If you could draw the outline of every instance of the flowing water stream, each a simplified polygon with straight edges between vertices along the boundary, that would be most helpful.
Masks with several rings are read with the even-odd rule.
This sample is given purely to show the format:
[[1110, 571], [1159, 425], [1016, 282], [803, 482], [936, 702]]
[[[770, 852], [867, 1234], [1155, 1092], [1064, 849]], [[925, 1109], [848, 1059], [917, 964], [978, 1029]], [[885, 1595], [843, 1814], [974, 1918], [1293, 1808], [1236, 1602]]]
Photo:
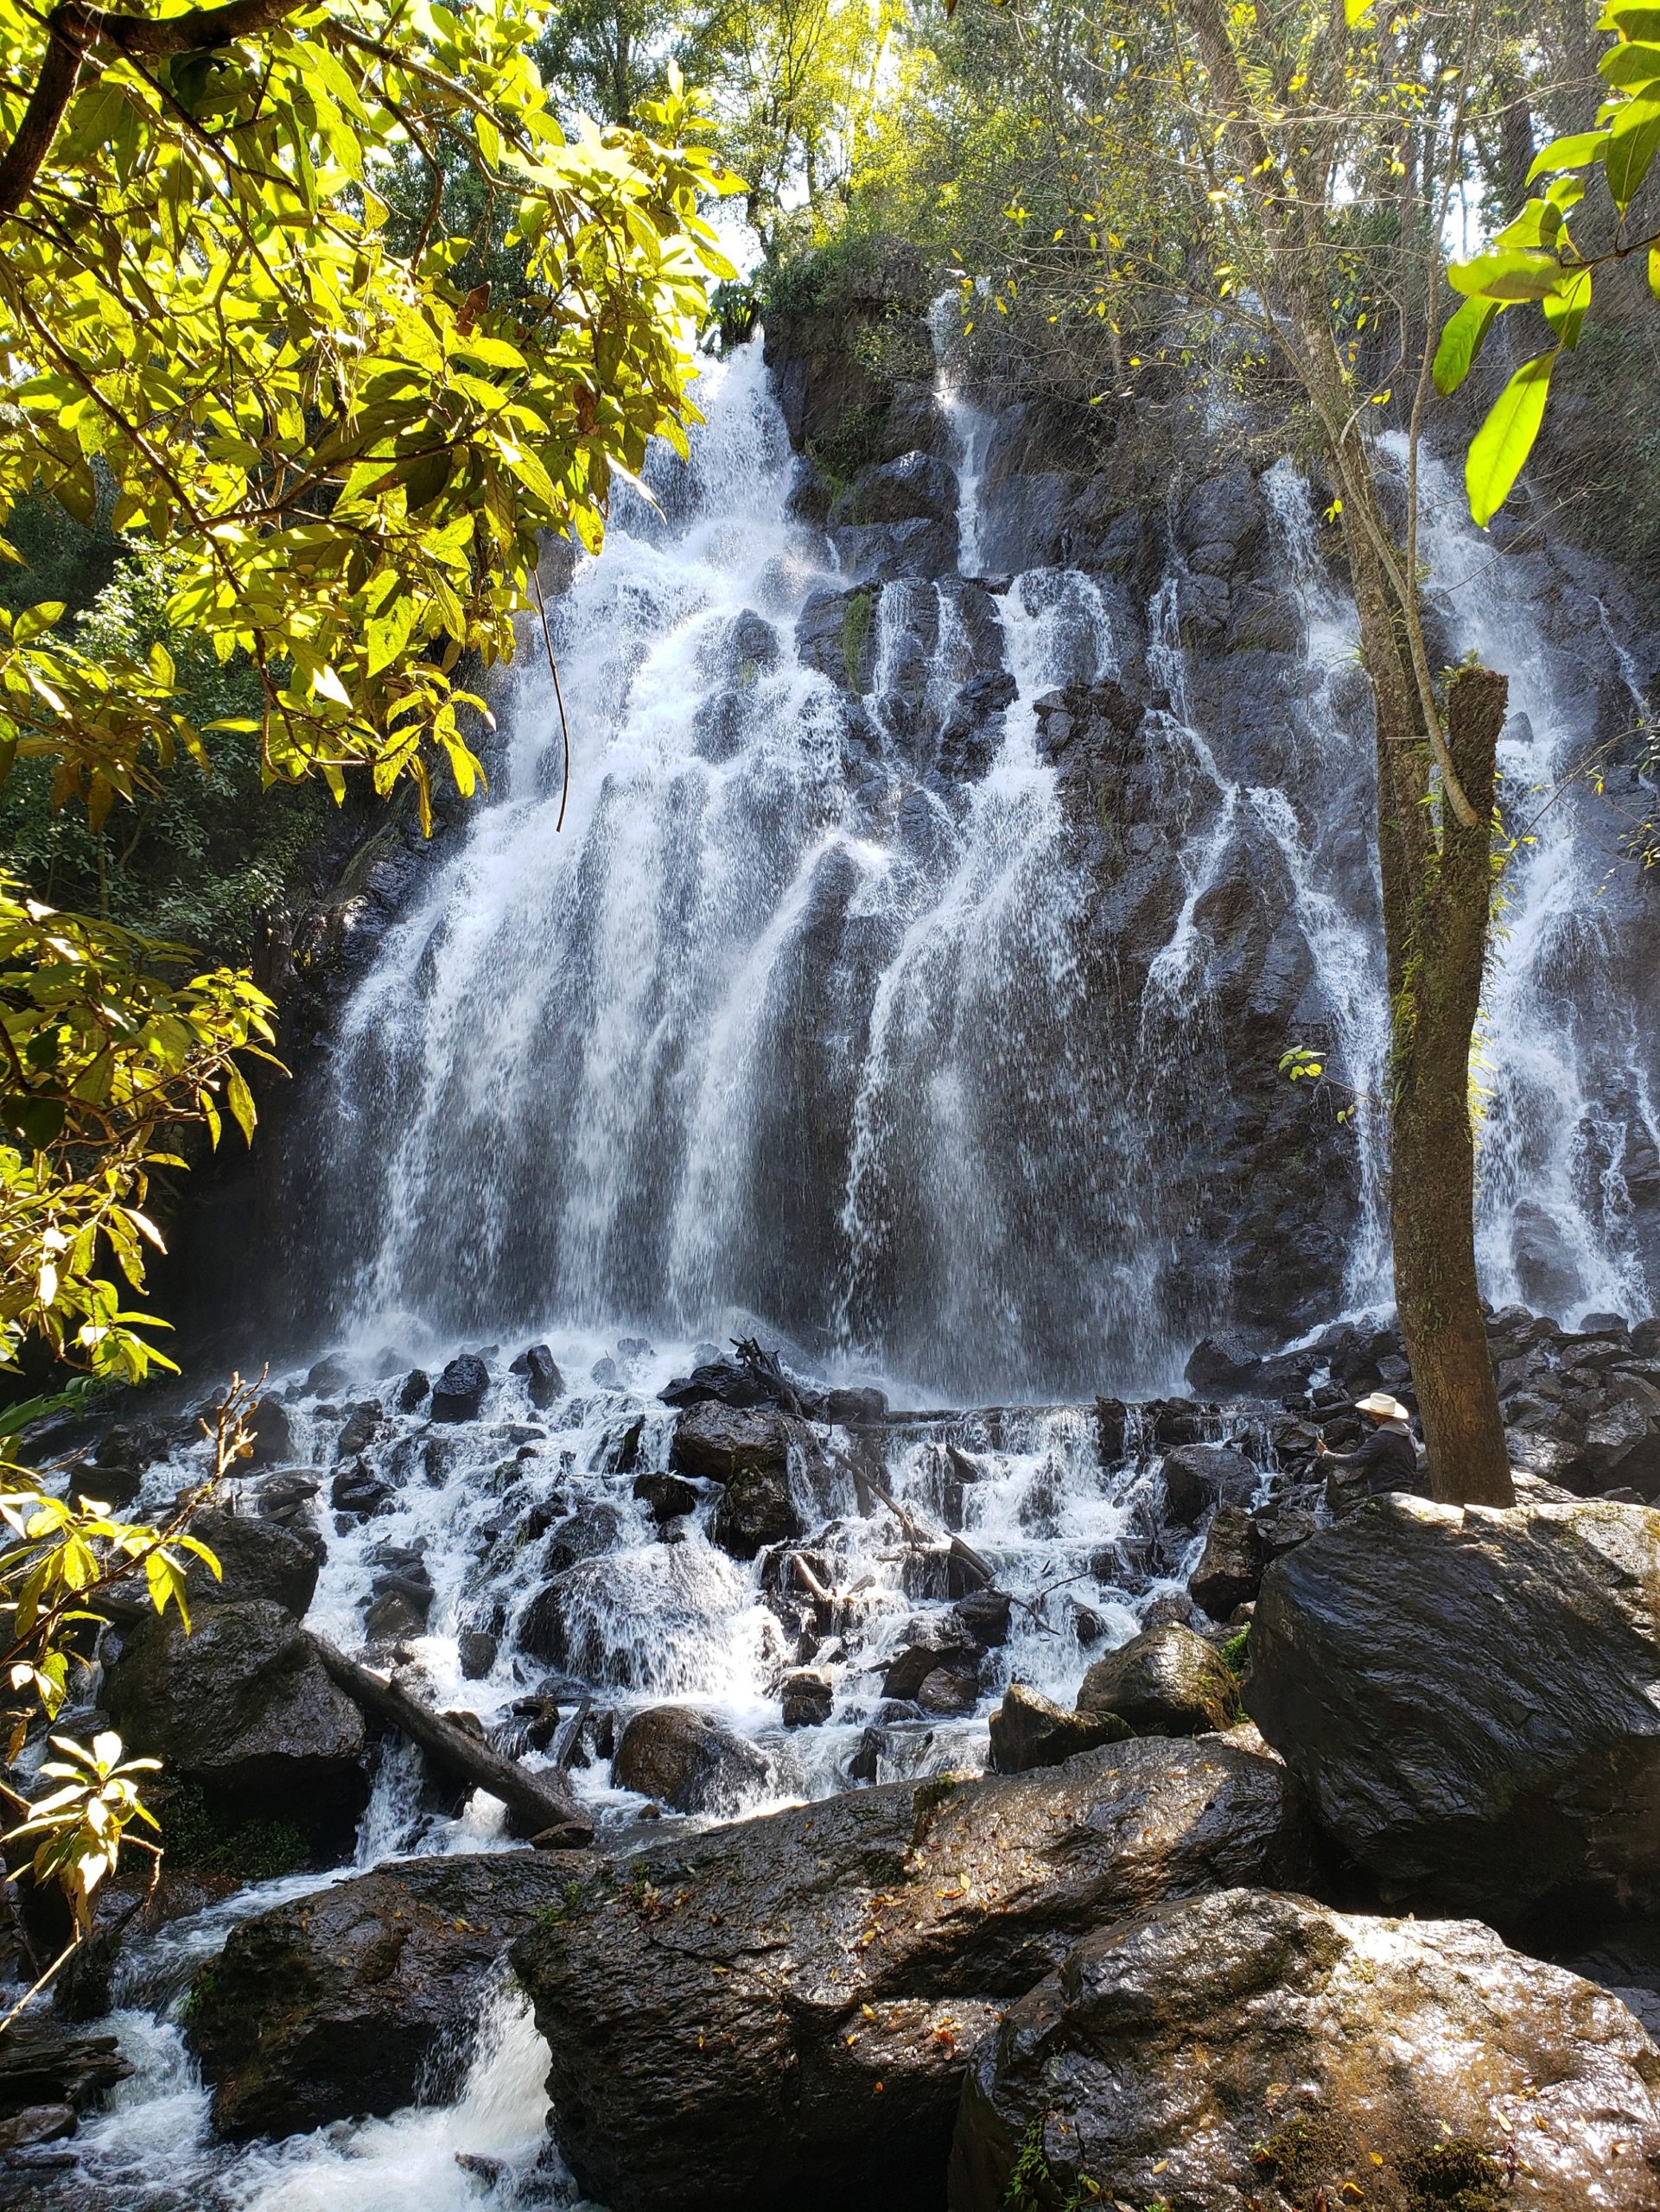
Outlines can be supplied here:
[[[761, 1747], [768, 1769], [749, 1810], [895, 1776], [984, 1763], [987, 1714], [1014, 1675], [1069, 1702], [1091, 1653], [1123, 1641], [1186, 1567], [1192, 1535], [1161, 1523], [1158, 1441], [1133, 1413], [1123, 1447], [1103, 1452], [1091, 1396], [1171, 1390], [1197, 1333], [1230, 1320], [1225, 1269], [1197, 1313], [1180, 1231], [1195, 1164], [1171, 1135], [1178, 1097], [1201, 1122], [1231, 1007], [1218, 993], [1218, 891], [1239, 878], [1279, 884], [1307, 982], [1296, 1016], [1320, 1025], [1350, 1095], [1353, 1205], [1339, 1302], [1375, 1308], [1388, 1296], [1381, 1090], [1386, 1030], [1364, 817], [1369, 760], [1353, 724], [1353, 613], [1323, 561], [1307, 487], [1284, 461], [1262, 480], [1275, 569], [1302, 609], [1296, 694], [1268, 757], [1247, 757], [1193, 674], [1181, 626], [1183, 555], [1139, 607], [1121, 582], [1061, 566], [984, 576], [992, 423], [941, 381], [960, 461], [957, 573], [858, 584], [790, 506], [794, 463], [755, 344], [712, 369], [690, 468], [653, 466], [658, 508], [634, 499], [553, 611], [576, 766], [561, 831], [562, 750], [550, 687], [532, 656], [512, 679], [497, 787], [390, 930], [348, 1004], [290, 1166], [305, 1327], [340, 1363], [278, 1376], [299, 1465], [328, 1486], [348, 1409], [372, 1402], [381, 1426], [364, 1458], [391, 1495], [372, 1520], [317, 1512], [329, 1548], [310, 1619], [355, 1649], [388, 1552], [423, 1561], [433, 1601], [406, 1649], [440, 1706], [466, 1705], [494, 1728], [547, 1676], [518, 1637], [546, 1571], [525, 1527], [603, 1515], [604, 1539], [566, 1608], [576, 1672], [617, 1716], [669, 1697], [706, 1708]], [[1632, 1017], [1619, 927], [1596, 914], [1579, 811], [1559, 806], [1522, 853], [1486, 1007], [1493, 1090], [1483, 1144], [1482, 1258], [1491, 1293], [1580, 1315], [1651, 1306], [1629, 1162], [1660, 1135], [1647, 1039]], [[798, 1638], [765, 1573], [710, 1541], [709, 1497], [667, 1542], [633, 1491], [633, 1470], [665, 1465], [671, 1417], [655, 1395], [707, 1339], [758, 1321], [805, 1371], [880, 1379], [906, 1415], [887, 1430], [882, 1482], [929, 1529], [970, 1541], [1016, 1605], [974, 1710], [952, 1719], [890, 1708], [881, 1675], [915, 1615], [943, 1604], [888, 1514], [861, 1515], [844, 1460], [797, 1454], [795, 1505], [844, 1603], [824, 1726], [785, 1730], [779, 1695]], [[102, 2206], [372, 2212], [569, 2201], [544, 2154], [543, 2050], [506, 1986], [484, 2018], [460, 2100], [248, 2151], [217, 2147], [176, 2017], [189, 1967], [290, 1881], [161, 1930], [126, 1959], [113, 2022], [140, 2070], [76, 2142], [74, 2176]], [[1040, 700], [1142, 670], [1154, 697], [1142, 735], [1167, 804], [1174, 874], [1167, 927], [1103, 1047], [1097, 896], [1041, 736]], [[1431, 475], [1428, 549], [1453, 637], [1512, 673], [1506, 793], [1548, 792], [1590, 726], [1520, 595], [1485, 569], [1447, 484]], [[508, 1848], [492, 1808], [450, 1819], [423, 1807], [415, 1764], [384, 1753], [359, 1834], [359, 1866], [400, 1853]], [[479, 1421], [441, 1429], [394, 1408], [401, 1374], [487, 1340], [493, 1387]], [[645, 1808], [596, 1759], [575, 1777], [604, 1830], [634, 1833]], [[506, 1362], [531, 1340], [550, 1344], [566, 1388], [538, 1409]], [[463, 1677], [458, 1638], [469, 1629], [496, 1639], [487, 1673]], [[149, 1497], [171, 1496], [189, 1455], [152, 1471]], [[1270, 1476], [1266, 1438], [1235, 1423], [1235, 1439]]]

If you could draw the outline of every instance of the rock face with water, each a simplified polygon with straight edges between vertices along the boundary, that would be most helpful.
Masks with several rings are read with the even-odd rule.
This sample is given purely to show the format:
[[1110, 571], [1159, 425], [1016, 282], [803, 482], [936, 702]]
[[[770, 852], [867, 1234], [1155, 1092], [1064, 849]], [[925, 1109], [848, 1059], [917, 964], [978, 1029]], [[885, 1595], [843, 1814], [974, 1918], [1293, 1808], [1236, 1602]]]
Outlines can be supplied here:
[[213, 2093], [213, 2124], [227, 2137], [285, 2136], [356, 2116], [388, 2114], [413, 2101], [418, 2091], [453, 2094], [486, 1994], [508, 1944], [531, 1927], [537, 1912], [557, 1911], [577, 1862], [571, 1854], [526, 1853], [398, 1861], [250, 1919], [233, 1929], [219, 1957], [197, 1973], [187, 2013], [189, 2038]]
[[1660, 2197], [1660, 2050], [1619, 2001], [1574, 1976], [1508, 1951], [1489, 1928], [1470, 1922], [1410, 1922], [1340, 1915], [1302, 1898], [1237, 1891], [1161, 1905], [1086, 1936], [1055, 1974], [1013, 2005], [976, 2052], [965, 2088], [951, 2162], [951, 2212], [998, 2212], [1016, 2200], [1047, 2209], [1079, 2202], [1204, 2208], [1361, 2204], [1390, 2212], [1529, 2203], [1544, 2212], [1650, 2212]]
[[512, 1954], [552, 2056], [550, 2082], [559, 2142], [585, 2189], [620, 2212], [755, 2212], [787, 2202], [810, 2212], [843, 2212], [849, 2202], [897, 2208], [936, 2198], [964, 2063], [1006, 2003], [1053, 1968], [1080, 1933], [1158, 1899], [1242, 1881], [1298, 1885], [1308, 1877], [1308, 1843], [1295, 1790], [1277, 1764], [1218, 1743], [1142, 1742], [1107, 1746], [1047, 1773], [975, 1782], [887, 1784], [648, 1851], [595, 1881], [566, 1919], [536, 1926]]
[[1561, 1895], [1593, 1896], [1627, 1909], [1660, 1906], [1660, 1513], [1601, 1502], [1458, 1509], [1396, 1496], [1375, 1501], [1275, 1562], [1267, 1573], [1251, 1630], [1245, 1706], [1305, 1786], [1320, 1821], [1345, 1850], [1400, 1895], [1422, 1895], [1506, 1921]]

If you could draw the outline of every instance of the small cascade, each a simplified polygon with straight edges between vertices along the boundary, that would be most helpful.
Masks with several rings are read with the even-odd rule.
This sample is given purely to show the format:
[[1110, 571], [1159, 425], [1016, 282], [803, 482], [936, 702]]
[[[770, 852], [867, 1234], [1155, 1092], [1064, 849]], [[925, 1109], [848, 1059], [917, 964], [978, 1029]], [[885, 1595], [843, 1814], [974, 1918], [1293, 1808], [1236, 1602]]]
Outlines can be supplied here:
[[[264, 1484], [306, 1473], [318, 1488], [302, 1512], [327, 1549], [308, 1625], [378, 1664], [412, 1669], [433, 1703], [470, 1710], [498, 1740], [515, 1739], [515, 1709], [555, 1696], [567, 1713], [585, 1711], [572, 1779], [609, 1850], [667, 1832], [657, 1809], [613, 1780], [607, 1756], [631, 1713], [670, 1700], [703, 1710], [759, 1748], [762, 1764], [722, 1815], [752, 1813], [874, 1783], [985, 1765], [988, 1714], [1015, 1677], [1070, 1705], [1091, 1658], [1134, 1635], [1148, 1603], [1180, 1587], [1200, 1538], [1165, 1521], [1160, 1433], [1233, 1440], [1269, 1475], [1272, 1456], [1260, 1427], [1184, 1408], [1065, 1406], [895, 1414], [879, 1432], [806, 1427], [790, 1471], [804, 1552], [835, 1598], [830, 1614], [805, 1601], [787, 1574], [788, 1549], [737, 1560], [713, 1541], [718, 1486], [703, 1484], [692, 1514], [660, 1529], [636, 1491], [637, 1473], [668, 1465], [675, 1418], [654, 1394], [692, 1353], [566, 1334], [553, 1347], [573, 1385], [538, 1407], [521, 1378], [499, 1371], [477, 1420], [445, 1425], [398, 1408], [405, 1390], [385, 1357], [356, 1365], [344, 1355], [271, 1382], [287, 1419], [289, 1466], [232, 1478], [226, 1504], [257, 1516]], [[107, 2023], [136, 2071], [75, 2139], [64, 2183], [108, 2212], [206, 2207], [221, 2212], [442, 2212], [480, 2202], [570, 2207], [576, 2198], [545, 2140], [547, 2053], [522, 1999], [503, 1984], [457, 2061], [461, 2089], [402, 2113], [246, 2147], [220, 2144], [180, 2023], [191, 1981], [240, 1920], [397, 1857], [514, 1849], [498, 1805], [476, 1795], [458, 1815], [434, 1799], [418, 1756], [383, 1740], [350, 1864], [260, 1884], [128, 1944]], [[1010, 1603], [960, 1709], [943, 1713], [885, 1688], [894, 1664], [964, 1596], [946, 1548], [956, 1536], [985, 1562]], [[829, 1715], [817, 1726], [784, 1726], [781, 1685], [804, 1662], [830, 1686]], [[430, 1586], [425, 1621], [375, 1629], [390, 1566]], [[140, 1511], [200, 1477], [207, 1445], [188, 1443], [149, 1471]], [[855, 1465], [879, 1436], [873, 1467], [900, 1511], [859, 1497]], [[563, 1666], [543, 1656], [549, 1589], [558, 1592]], [[368, 1516], [328, 1503], [343, 1482], [380, 1492]], [[467, 1633], [488, 1635], [493, 1656], [481, 1674]], [[340, 1453], [348, 1423], [356, 1456]]]

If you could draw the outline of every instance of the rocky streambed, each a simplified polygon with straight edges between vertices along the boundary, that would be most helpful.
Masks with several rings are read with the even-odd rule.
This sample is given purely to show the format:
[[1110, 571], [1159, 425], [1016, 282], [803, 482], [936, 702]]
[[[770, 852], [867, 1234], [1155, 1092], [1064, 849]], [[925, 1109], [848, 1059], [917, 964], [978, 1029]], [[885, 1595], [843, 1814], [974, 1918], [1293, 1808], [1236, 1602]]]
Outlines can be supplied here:
[[[278, 1383], [258, 1454], [206, 1529], [224, 1565], [188, 1638], [131, 1612], [106, 1630], [97, 1707], [167, 1759], [173, 1864], [149, 1906], [117, 1891], [26, 2065], [0, 2074], [0, 2202], [429, 2209], [474, 2202], [657, 2208], [1129, 2204], [1181, 2212], [1660, 2204], [1660, 1469], [1657, 1431], [1632, 1421], [1654, 1366], [1647, 1333], [1610, 1323], [1568, 1335], [1511, 1312], [1491, 1323], [1503, 1385], [1583, 1430], [1552, 1467], [1592, 1496], [1527, 1474], [1513, 1512], [1458, 1511], [1401, 1495], [1332, 1517], [1313, 1460], [1317, 1437], [1347, 1442], [1358, 1390], [1406, 1385], [1388, 1333], [1346, 1327], [1270, 1363], [1203, 1345], [1185, 1398], [961, 1413], [904, 1409], [761, 1351], [569, 1341], [431, 1363], [339, 1356]], [[180, 1433], [129, 1422], [55, 1440], [75, 1478], [158, 1502], [193, 1471]], [[539, 1834], [468, 1781], [467, 1744], [568, 1796], [570, 1819]], [[422, 1751], [331, 1652], [459, 1732]], [[16, 1971], [52, 1931], [19, 1899]], [[1522, 1405], [1517, 1464], [1540, 1431]]]

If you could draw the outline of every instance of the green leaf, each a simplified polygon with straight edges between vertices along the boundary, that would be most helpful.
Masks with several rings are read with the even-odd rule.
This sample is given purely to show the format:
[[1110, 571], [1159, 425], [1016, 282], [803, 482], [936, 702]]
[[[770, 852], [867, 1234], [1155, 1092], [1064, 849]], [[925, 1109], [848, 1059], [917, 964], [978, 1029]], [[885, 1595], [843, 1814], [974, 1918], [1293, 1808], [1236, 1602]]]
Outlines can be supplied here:
[[1660, 102], [1645, 95], [1631, 102], [1617, 114], [1603, 157], [1605, 173], [1616, 206], [1623, 211], [1638, 192], [1660, 146]]
[[1345, 0], [1345, 22], [1350, 29], [1354, 29], [1363, 21], [1373, 3], [1373, 0]]
[[1506, 499], [1536, 441], [1542, 418], [1556, 348], [1523, 365], [1511, 377], [1472, 442], [1466, 461], [1466, 484], [1472, 519], [1484, 529]]
[[1561, 208], [1549, 199], [1530, 199], [1520, 215], [1493, 239], [1493, 245], [1499, 249], [1538, 247], [1553, 249], [1562, 219]]
[[1651, 293], [1657, 301], [1660, 301], [1660, 243], [1650, 247], [1647, 264], [1648, 277]]
[[1547, 144], [1535, 157], [1525, 181], [1530, 185], [1540, 175], [1583, 166], [1597, 159], [1610, 134], [1605, 128], [1561, 137]]
[[1644, 0], [1616, 0], [1616, 3], [1606, 8], [1595, 28], [1603, 32], [1622, 32], [1626, 37], [1635, 40], [1660, 40], [1660, 8], [1643, 3]]
[[1449, 283], [1465, 296], [1484, 296], [1504, 302], [1542, 299], [1557, 289], [1562, 273], [1561, 264], [1553, 256], [1513, 251], [1483, 255], [1468, 263], [1453, 264], [1447, 270]]
[[1579, 274], [1558, 296], [1542, 302], [1544, 315], [1561, 346], [1571, 351], [1577, 346], [1583, 322], [1592, 298], [1592, 274], [1588, 270]]
[[1504, 310], [1504, 303], [1492, 298], [1477, 297], [1466, 300], [1444, 327], [1434, 361], [1434, 378], [1437, 389], [1446, 397], [1460, 386], [1479, 353], [1491, 324]]
[[1599, 71], [1611, 85], [1629, 89], [1660, 79], [1660, 46], [1645, 42], [1619, 44], [1604, 54], [1599, 63]]
[[251, 1143], [257, 1119], [255, 1104], [245, 1079], [233, 1065], [228, 1071], [226, 1084], [227, 1103], [246, 1141]]

